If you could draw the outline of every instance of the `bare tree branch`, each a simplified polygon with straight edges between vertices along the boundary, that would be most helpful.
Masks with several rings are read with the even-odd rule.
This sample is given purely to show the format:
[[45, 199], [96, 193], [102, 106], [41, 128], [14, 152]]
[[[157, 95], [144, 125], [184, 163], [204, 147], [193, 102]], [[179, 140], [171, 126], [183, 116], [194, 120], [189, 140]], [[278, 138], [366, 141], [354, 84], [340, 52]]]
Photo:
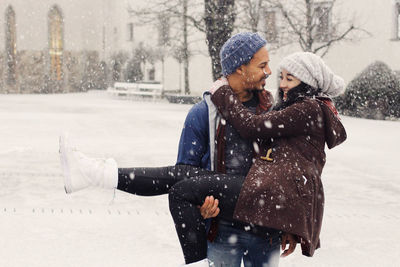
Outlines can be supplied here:
[[[310, 0], [294, 0], [290, 1], [264, 0], [264, 5], [277, 7], [283, 17], [284, 25], [281, 27], [279, 44], [277, 46], [281, 47], [294, 42], [297, 42], [303, 51], [311, 51], [315, 53], [322, 53], [322, 56], [326, 55], [331, 47], [344, 40], [349, 40], [349, 37], [353, 35], [353, 32], [358, 31], [366, 31], [354, 25], [357, 24], [346, 19], [340, 19], [336, 24], [331, 24], [333, 8], [337, 1], [333, 0], [326, 3], [318, 1]], [[338, 36], [334, 36], [334, 31], [340, 24], [344, 25], [339, 27], [345, 30]], [[323, 32], [326, 25], [328, 25], [327, 33]], [[322, 4], [322, 9], [315, 9]], [[325, 17], [330, 21], [326, 24]], [[327, 40], [324, 40], [326, 34]], [[322, 36], [324, 38], [318, 38]]]
[[327, 42], [324, 44], [313, 50], [314, 53], [316, 53], [320, 50], [324, 48], [329, 47], [334, 43], [342, 40], [352, 31], [356, 28], [352, 25], [348, 28], [348, 29], [339, 36], [333, 39], [331, 39]]
[[302, 48], [304, 50], [307, 43], [302, 33], [296, 26], [289, 15], [287, 11], [280, 2], [277, 6], [281, 11], [283, 16], [289, 24], [291, 28], [295, 33], [298, 36], [299, 40], [298, 40], [300, 45]]

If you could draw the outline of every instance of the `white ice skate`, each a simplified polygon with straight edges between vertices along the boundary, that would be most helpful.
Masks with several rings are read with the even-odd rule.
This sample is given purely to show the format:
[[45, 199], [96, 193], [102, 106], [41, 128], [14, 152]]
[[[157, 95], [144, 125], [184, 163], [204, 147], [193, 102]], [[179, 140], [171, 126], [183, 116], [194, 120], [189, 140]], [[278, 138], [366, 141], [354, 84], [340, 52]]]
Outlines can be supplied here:
[[210, 263], [208, 259], [203, 259], [203, 260], [188, 264], [180, 266], [183, 267], [206, 267], [215, 266], [211, 263]]
[[118, 184], [118, 169], [116, 161], [113, 159], [96, 159], [88, 157], [69, 144], [69, 140], [66, 134], [60, 135], [59, 144], [59, 149], [61, 165], [63, 171], [64, 185], [66, 193], [72, 193], [88, 187], [93, 186], [110, 189], [116, 188]]

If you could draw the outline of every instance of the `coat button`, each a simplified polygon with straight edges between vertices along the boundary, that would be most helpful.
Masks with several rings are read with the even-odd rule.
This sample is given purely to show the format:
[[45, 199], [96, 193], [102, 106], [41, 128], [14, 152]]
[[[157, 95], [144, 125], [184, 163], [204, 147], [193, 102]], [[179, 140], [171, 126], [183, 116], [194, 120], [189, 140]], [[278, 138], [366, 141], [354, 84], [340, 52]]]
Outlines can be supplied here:
[[267, 160], [265, 161], [271, 162], [275, 160], [271, 157], [272, 149], [271, 147], [270, 149], [268, 149], [266, 156], [263, 156], [259, 157], [263, 160]]

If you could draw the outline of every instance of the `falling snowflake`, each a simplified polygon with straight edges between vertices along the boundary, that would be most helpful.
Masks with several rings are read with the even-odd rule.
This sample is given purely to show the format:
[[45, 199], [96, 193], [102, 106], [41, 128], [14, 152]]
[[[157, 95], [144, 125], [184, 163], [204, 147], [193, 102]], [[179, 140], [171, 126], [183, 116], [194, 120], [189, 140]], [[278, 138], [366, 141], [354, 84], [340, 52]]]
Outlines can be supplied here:
[[269, 129], [272, 128], [272, 124], [271, 121], [267, 120], [269, 121], [265, 121], [264, 123], [265, 127]]

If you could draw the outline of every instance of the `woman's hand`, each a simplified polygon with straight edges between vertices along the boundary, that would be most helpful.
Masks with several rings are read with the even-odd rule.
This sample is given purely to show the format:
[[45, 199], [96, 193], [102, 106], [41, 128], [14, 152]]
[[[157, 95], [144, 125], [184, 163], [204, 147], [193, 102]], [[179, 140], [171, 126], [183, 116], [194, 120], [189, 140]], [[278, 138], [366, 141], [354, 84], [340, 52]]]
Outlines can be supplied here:
[[[281, 245], [283, 252], [281, 255], [281, 257], [285, 257], [293, 253], [295, 250], [297, 243], [297, 241], [294, 235], [288, 233], [284, 233], [283, 232], [282, 237]], [[289, 242], [289, 248], [287, 249], [286, 250], [287, 242]]]
[[200, 208], [200, 212], [204, 219], [215, 217], [219, 214], [220, 210], [218, 206], [219, 202], [217, 198], [216, 200], [213, 196], [207, 196], [203, 204]]

